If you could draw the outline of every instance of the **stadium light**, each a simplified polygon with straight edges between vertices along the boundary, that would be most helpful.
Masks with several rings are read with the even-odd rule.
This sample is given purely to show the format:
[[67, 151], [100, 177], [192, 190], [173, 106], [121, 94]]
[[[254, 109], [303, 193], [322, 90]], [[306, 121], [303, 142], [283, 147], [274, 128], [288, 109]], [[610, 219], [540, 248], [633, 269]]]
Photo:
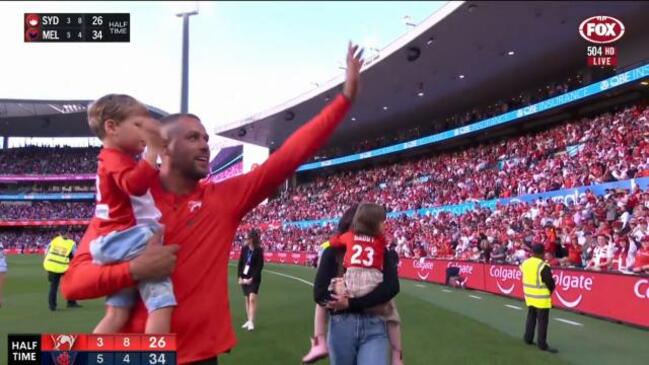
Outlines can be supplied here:
[[513, 51], [509, 51], [507, 54], [510, 56], [514, 55], [516, 53]]
[[464, 79], [465, 77], [465, 75], [463, 74], [461, 74], [457, 77], [460, 79]]
[[183, 18], [183, 37], [182, 52], [181, 97], [181, 102], [180, 109], [182, 113], [188, 113], [188, 68], [189, 46], [189, 16], [196, 15], [199, 13], [198, 8], [198, 3], [195, 1], [195, 6], [191, 9], [186, 10], [176, 13], [176, 16]]

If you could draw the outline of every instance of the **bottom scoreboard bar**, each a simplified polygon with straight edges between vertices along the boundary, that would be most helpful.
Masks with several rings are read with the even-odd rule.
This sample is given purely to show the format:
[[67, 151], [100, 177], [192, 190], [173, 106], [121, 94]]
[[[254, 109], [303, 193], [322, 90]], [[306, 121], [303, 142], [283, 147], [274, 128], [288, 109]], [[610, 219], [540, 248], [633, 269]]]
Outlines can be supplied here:
[[69, 334], [9, 334], [8, 339], [7, 365], [176, 365], [176, 343], [174, 335], [153, 335], [131, 334], [103, 335]]

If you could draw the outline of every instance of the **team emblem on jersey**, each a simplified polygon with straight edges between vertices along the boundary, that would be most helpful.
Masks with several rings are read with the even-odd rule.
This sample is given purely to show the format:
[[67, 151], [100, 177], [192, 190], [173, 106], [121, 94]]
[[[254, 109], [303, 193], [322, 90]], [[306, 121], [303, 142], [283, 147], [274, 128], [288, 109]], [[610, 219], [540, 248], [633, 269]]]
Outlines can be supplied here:
[[192, 211], [192, 213], [196, 210], [201, 208], [202, 206], [202, 202], [200, 201], [189, 201], [188, 206], [191, 213]]

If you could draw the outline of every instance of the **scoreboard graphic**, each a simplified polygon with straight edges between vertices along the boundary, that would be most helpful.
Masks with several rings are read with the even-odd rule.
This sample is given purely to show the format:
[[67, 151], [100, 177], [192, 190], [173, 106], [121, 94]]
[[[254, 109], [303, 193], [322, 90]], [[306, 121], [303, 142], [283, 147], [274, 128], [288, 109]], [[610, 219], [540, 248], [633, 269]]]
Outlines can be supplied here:
[[117, 334], [113, 335], [84, 334], [9, 334], [8, 339], [8, 365], [176, 365], [176, 335]]
[[24, 43], [49, 42], [130, 42], [130, 13], [108, 13], [86, 14], [76, 13], [72, 14], [64, 13], [24, 13]]

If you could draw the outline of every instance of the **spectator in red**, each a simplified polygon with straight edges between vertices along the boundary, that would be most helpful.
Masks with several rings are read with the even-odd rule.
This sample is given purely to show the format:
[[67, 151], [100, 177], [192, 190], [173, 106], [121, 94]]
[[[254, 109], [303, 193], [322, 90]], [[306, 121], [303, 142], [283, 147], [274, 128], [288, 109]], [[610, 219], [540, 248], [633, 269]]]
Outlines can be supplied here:
[[583, 266], [582, 263], [582, 248], [578, 243], [576, 237], [572, 241], [568, 247], [567, 265], [579, 268]]

